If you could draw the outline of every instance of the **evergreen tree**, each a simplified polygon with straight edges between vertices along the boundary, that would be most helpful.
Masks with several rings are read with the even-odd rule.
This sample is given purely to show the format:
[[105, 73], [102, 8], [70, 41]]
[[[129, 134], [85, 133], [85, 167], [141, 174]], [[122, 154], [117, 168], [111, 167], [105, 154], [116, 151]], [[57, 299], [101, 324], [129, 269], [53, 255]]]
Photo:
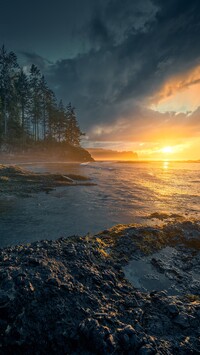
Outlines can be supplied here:
[[73, 108], [70, 102], [67, 107], [66, 116], [65, 135], [65, 141], [74, 146], [80, 146], [81, 136], [85, 135], [84, 134], [80, 129], [78, 124], [75, 112], [75, 108]]
[[41, 81], [41, 74], [39, 69], [33, 64], [31, 67], [30, 72], [29, 82], [30, 88], [30, 102], [29, 113], [31, 117], [32, 126], [33, 130], [33, 138], [35, 142], [39, 140], [40, 136], [39, 124], [41, 119], [42, 113], [42, 106], [41, 89], [41, 85], [40, 87]]
[[28, 109], [29, 101], [30, 90], [29, 89], [29, 83], [28, 78], [22, 69], [21, 69], [18, 76], [16, 83], [16, 89], [17, 93], [18, 103], [20, 110], [20, 117], [22, 132], [22, 146], [24, 146], [26, 142], [26, 139], [28, 132], [30, 124], [26, 113]]
[[19, 68], [17, 61], [17, 58], [14, 52], [7, 52], [4, 46], [4, 44], [0, 50], [0, 89], [1, 109], [2, 129], [4, 137], [7, 138], [8, 130], [8, 122], [10, 114], [11, 107], [13, 103], [15, 94], [15, 88], [14, 83], [16, 75], [16, 69]]
[[47, 85], [46, 81], [43, 74], [40, 83], [41, 99], [42, 117], [42, 125], [43, 137], [44, 141], [46, 139], [47, 129], [48, 117], [48, 113], [47, 109], [49, 96], [49, 89]]
[[16, 55], [12, 52], [7, 52], [4, 46], [0, 50], [0, 143], [5, 142], [13, 146], [26, 148], [27, 141], [30, 142], [44, 141], [46, 140], [60, 143], [66, 142], [73, 146], [80, 146], [81, 137], [83, 134], [80, 129], [77, 120], [74, 107], [70, 103], [65, 110], [62, 100], [58, 104], [54, 93], [48, 86], [44, 77], [38, 68], [33, 64], [30, 69], [30, 73], [27, 75], [22, 68], [19, 67]]
[[58, 107], [57, 113], [56, 124], [56, 137], [58, 140], [60, 142], [64, 140], [64, 136], [65, 122], [65, 113], [64, 106], [62, 100], [60, 100]]
[[55, 95], [53, 91], [49, 89], [46, 94], [46, 103], [47, 121], [47, 128], [46, 126], [47, 132], [47, 137], [50, 141], [54, 139], [56, 139], [56, 121], [58, 113], [57, 103]]

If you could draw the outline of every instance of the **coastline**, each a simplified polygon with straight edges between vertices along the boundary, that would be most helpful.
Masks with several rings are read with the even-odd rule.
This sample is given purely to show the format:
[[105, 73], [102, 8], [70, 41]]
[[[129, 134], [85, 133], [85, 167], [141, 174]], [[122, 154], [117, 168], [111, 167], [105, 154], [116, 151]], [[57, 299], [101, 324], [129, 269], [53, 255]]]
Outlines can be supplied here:
[[[0, 269], [1, 295], [0, 299], [1, 317], [1, 350], [3, 354], [12, 353], [19, 354], [23, 353], [36, 354], [52, 353], [67, 354], [130, 354], [179, 354], [198, 353], [200, 347], [199, 338], [199, 322], [200, 306], [199, 281], [194, 278], [198, 275], [200, 256], [200, 229], [199, 222], [185, 221], [167, 223], [160, 227], [148, 227], [133, 225], [119, 225], [93, 236], [74, 236], [53, 241], [45, 240], [26, 245], [5, 248], [0, 250]], [[171, 296], [167, 290], [146, 290], [145, 292], [128, 281], [126, 270], [131, 268], [131, 261], [139, 262], [150, 257], [153, 268], [160, 274], [169, 278], [182, 290]], [[155, 257], [155, 253], [171, 247], [176, 254], [176, 261], [170, 273], [163, 261]], [[192, 274], [192, 279], [187, 278]]]

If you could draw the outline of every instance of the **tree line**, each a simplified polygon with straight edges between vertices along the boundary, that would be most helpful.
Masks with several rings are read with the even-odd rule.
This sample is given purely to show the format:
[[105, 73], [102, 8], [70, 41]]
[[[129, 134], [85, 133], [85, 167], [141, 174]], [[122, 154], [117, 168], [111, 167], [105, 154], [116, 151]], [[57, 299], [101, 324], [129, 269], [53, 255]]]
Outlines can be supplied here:
[[80, 146], [80, 141], [83, 134], [80, 129], [77, 120], [74, 107], [70, 103], [65, 107], [62, 100], [58, 101], [53, 91], [48, 86], [44, 76], [35, 64], [32, 65], [28, 73], [18, 64], [16, 53], [10, 51], [9, 53], [3, 45], [0, 50], [0, 146], [11, 146], [18, 147], [23, 149], [38, 142], [66, 142], [73, 146]]

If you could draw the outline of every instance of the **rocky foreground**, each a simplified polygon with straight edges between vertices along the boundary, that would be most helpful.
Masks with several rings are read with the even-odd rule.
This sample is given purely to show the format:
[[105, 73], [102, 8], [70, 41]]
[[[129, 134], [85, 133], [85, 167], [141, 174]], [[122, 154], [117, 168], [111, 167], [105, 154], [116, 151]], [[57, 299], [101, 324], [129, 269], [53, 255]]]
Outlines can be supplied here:
[[[120, 225], [94, 236], [80, 237], [76, 236], [54, 241], [42, 241], [27, 245], [7, 248], [0, 251], [0, 354], [138, 354], [142, 355], [159, 354], [200, 354], [200, 281], [198, 277], [200, 269], [200, 225], [196, 222], [183, 221], [164, 225], [156, 228], [131, 225], [127, 226]], [[173, 293], [163, 290], [142, 290], [134, 286], [135, 275], [130, 282], [124, 277], [129, 267], [129, 273], [134, 262], [145, 260], [152, 265], [151, 272], [155, 271], [170, 280], [174, 284]], [[164, 253], [167, 247], [169, 257], [158, 259], [159, 252]], [[151, 281], [148, 287], [151, 288]]]

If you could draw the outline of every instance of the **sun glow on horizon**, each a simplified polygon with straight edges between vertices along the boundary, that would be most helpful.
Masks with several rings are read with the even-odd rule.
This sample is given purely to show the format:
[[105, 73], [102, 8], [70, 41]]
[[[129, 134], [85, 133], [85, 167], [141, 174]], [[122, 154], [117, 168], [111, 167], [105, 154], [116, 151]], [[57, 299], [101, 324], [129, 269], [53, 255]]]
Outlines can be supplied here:
[[173, 147], [169, 146], [165, 146], [167, 147], [163, 147], [161, 150], [162, 153], [166, 154], [170, 154], [174, 153], [174, 151]]
[[[144, 149], [138, 149], [137, 151], [139, 159], [140, 158], [150, 160], [161, 160], [165, 161], [182, 160], [195, 158], [190, 152], [191, 151], [193, 146], [192, 146], [191, 142], [183, 142], [185, 143], [177, 142], [173, 142], [171, 145], [163, 144], [163, 142], [158, 142], [153, 145], [144, 144], [146, 145], [145, 150], [143, 146], [142, 148]], [[198, 156], [196, 156], [196, 160], [197, 158], [198, 160]]]

